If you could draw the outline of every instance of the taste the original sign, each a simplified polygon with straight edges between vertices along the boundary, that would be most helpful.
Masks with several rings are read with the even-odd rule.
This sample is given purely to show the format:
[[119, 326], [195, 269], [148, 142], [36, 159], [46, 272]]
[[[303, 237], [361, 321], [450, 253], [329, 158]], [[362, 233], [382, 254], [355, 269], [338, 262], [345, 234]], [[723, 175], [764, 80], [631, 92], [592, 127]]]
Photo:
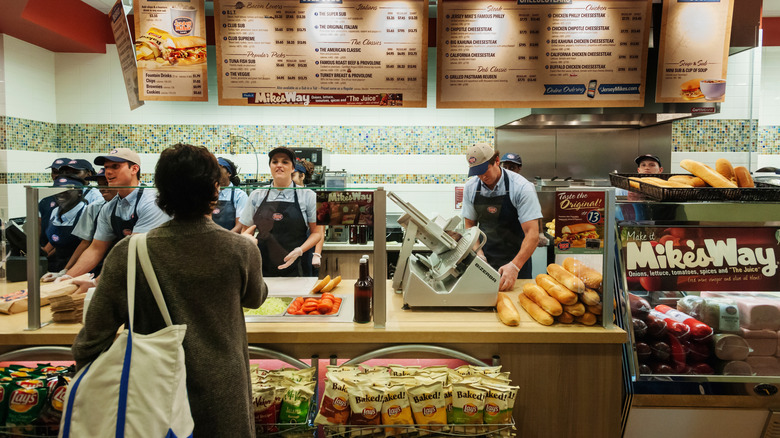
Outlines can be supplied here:
[[780, 229], [773, 227], [646, 227], [630, 226], [621, 228], [622, 255], [625, 261], [626, 275], [630, 290], [665, 291], [780, 291], [780, 279], [777, 255], [780, 250]]

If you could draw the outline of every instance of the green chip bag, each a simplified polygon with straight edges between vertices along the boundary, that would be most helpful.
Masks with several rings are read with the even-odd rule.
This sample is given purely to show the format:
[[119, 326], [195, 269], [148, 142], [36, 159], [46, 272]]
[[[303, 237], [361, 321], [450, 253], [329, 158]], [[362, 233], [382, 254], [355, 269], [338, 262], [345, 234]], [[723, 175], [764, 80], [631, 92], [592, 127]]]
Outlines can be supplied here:
[[8, 389], [10, 393], [8, 408], [7, 425], [15, 426], [30, 425], [36, 420], [47, 401], [48, 390], [47, 389], [44, 380], [34, 379], [16, 381], [9, 385]]

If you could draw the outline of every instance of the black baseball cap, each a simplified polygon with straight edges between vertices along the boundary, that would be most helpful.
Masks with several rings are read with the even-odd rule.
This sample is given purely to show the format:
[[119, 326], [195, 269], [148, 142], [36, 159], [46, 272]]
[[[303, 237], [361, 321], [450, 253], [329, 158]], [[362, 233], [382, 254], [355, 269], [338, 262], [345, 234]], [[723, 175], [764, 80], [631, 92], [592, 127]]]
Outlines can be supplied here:
[[58, 158], [54, 160], [50, 166], [46, 167], [47, 168], [51, 168], [57, 170], [66, 165], [72, 159], [68, 158], [63, 158]]
[[95, 173], [95, 169], [89, 161], [84, 159], [72, 159], [65, 164], [60, 167], [68, 167], [77, 170], [85, 170], [90, 172]]
[[278, 153], [283, 153], [287, 155], [294, 164], [296, 160], [296, 158], [295, 154], [291, 149], [284, 147], [278, 147], [273, 149], [267, 154], [269, 155], [269, 159], [273, 158], [274, 155]]
[[662, 166], [660, 159], [656, 156], [651, 154], [646, 154], [638, 156], [635, 160], [635, 161], [638, 167], [642, 161], [647, 160], [652, 160], [658, 163], [659, 166]]

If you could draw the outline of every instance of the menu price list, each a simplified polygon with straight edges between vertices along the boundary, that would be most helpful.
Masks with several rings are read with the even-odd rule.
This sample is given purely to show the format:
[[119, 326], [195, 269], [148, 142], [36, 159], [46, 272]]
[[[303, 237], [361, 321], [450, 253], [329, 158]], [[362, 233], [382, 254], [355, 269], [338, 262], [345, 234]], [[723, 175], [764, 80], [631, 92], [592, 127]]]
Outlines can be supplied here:
[[651, 0], [582, 1], [522, 0], [485, 2], [481, 1], [441, 0], [439, 9], [437, 107], [485, 107], [642, 106], [644, 101], [644, 85]]
[[191, 89], [191, 95], [194, 97], [201, 97], [204, 93], [202, 73], [200, 69], [196, 71], [166, 70], [143, 70], [142, 75], [143, 91], [146, 96], [174, 97], [181, 96], [183, 91]]
[[425, 107], [426, 103], [427, 63], [427, 4], [420, 0], [386, 1], [300, 2], [288, 0], [258, 4], [248, 7], [217, 0], [215, 4], [220, 105], [345, 105]]

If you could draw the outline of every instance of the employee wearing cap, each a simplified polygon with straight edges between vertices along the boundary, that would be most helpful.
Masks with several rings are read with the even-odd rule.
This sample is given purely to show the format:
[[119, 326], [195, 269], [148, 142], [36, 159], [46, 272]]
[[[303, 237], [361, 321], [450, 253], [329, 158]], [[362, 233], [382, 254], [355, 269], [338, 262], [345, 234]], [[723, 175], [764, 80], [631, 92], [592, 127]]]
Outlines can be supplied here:
[[156, 193], [152, 190], [146, 190], [142, 187], [138, 188], [140, 175], [140, 159], [137, 153], [127, 148], [118, 148], [112, 150], [109, 154], [96, 157], [93, 163], [104, 166], [106, 180], [110, 186], [116, 187], [116, 196], [101, 209], [98, 219], [97, 227], [92, 242], [67, 273], [67, 277], [75, 277], [91, 271], [101, 262], [112, 246], [127, 235], [146, 232], [171, 219], [156, 205]]
[[[48, 250], [47, 250], [46, 246], [48, 242], [45, 233], [48, 226], [51, 213], [57, 206], [54, 194], [41, 199], [38, 203], [39, 223], [40, 238], [39, 243], [47, 253], [52, 249], [49, 245]], [[60, 174], [60, 168], [70, 161], [70, 158], [56, 158], [47, 169], [51, 169], [51, 174], [52, 182], [54, 182]], [[53, 266], [49, 266], [47, 270], [52, 272]]]
[[660, 160], [657, 156], [650, 154], [645, 154], [639, 156], [634, 160], [637, 165], [637, 173], [648, 174], [659, 174], [663, 172], [663, 168]]
[[502, 167], [507, 170], [520, 174], [522, 167], [522, 162], [521, 158], [518, 154], [510, 153], [505, 153], [501, 158], [500, 162]]
[[220, 190], [217, 204], [212, 213], [212, 217], [213, 221], [224, 228], [237, 233], [241, 232], [241, 225], [239, 219], [241, 213], [246, 204], [248, 197], [246, 193], [237, 187], [240, 183], [240, 179], [237, 174], [237, 166], [230, 160], [221, 157], [217, 159], [221, 172], [219, 184], [222, 189]]
[[[312, 175], [314, 168], [313, 163], [307, 160], [300, 160], [295, 162], [292, 177], [293, 182], [299, 186], [305, 186], [312, 182]], [[311, 255], [312, 272], [311, 276], [319, 277], [319, 269], [321, 265], [321, 256], [324, 245], [324, 241], [325, 229], [324, 225], [318, 225], [318, 227], [321, 237], [315, 246]]]
[[[60, 169], [60, 175], [74, 177], [86, 181], [88, 177], [92, 177], [96, 174], [95, 169], [89, 161], [84, 159], [70, 159]], [[85, 186], [84, 189], [83, 199], [89, 204], [96, 202], [102, 202], [103, 198], [99, 192], [91, 189], [89, 186]]]
[[306, 189], [288, 190], [298, 186], [291, 180], [296, 158], [292, 150], [282, 147], [278, 147], [269, 152], [269, 165], [273, 179], [270, 189], [259, 189], [252, 192], [240, 218], [243, 231], [256, 224], [258, 245], [263, 258], [263, 276], [312, 276], [311, 254], [321, 235], [316, 224], [316, 197], [313, 191]]
[[66, 264], [82, 240], [71, 233], [85, 210], [86, 203], [82, 201], [84, 181], [80, 179], [66, 176], [60, 176], [54, 180], [53, 187], [70, 187], [70, 190], [64, 190], [54, 195], [57, 206], [52, 211], [45, 233], [48, 243], [54, 250], [50, 255], [49, 271], [41, 278], [45, 281], [49, 281], [65, 273]]
[[478, 143], [467, 150], [467, 160], [469, 164], [469, 177], [474, 176], [465, 185], [463, 203], [463, 216], [466, 228], [477, 226], [485, 233], [487, 239], [483, 247], [478, 251], [478, 255], [498, 271], [501, 276], [499, 290], [511, 290], [517, 278], [532, 279], [531, 255], [537, 246], [539, 234], [538, 219], [542, 217], [540, 205], [533, 184], [517, 173], [507, 171], [500, 166], [499, 153], [486, 143]]

